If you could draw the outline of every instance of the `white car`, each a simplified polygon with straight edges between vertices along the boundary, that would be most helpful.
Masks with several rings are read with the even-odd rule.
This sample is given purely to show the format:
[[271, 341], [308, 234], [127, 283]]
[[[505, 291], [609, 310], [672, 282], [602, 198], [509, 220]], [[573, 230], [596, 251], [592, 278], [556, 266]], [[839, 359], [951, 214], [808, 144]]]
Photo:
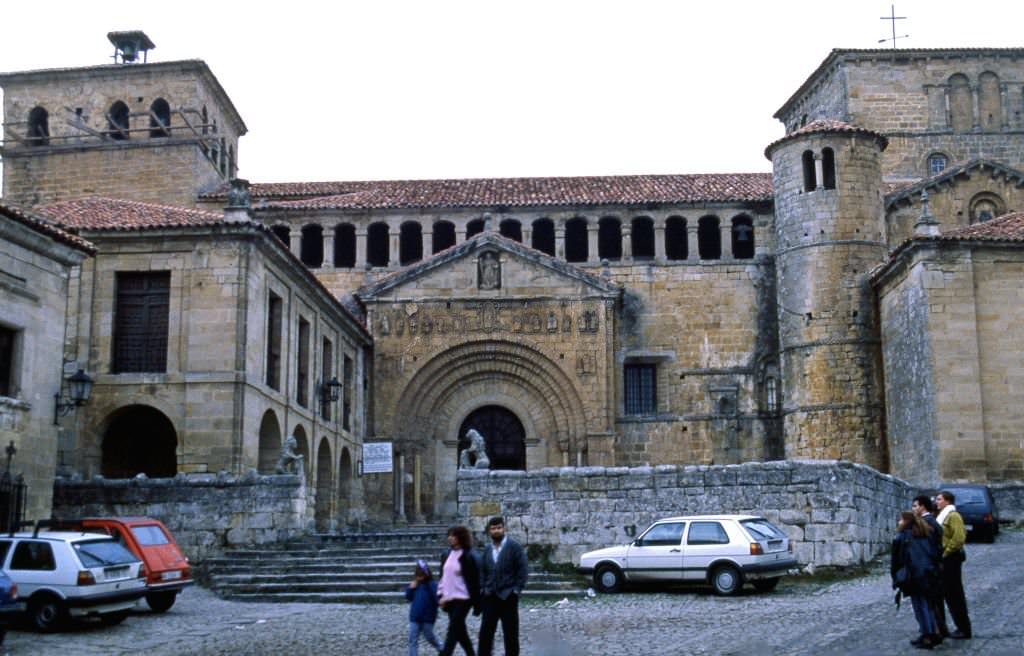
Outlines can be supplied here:
[[56, 630], [69, 618], [98, 617], [106, 624], [116, 624], [123, 620], [134, 605], [146, 592], [146, 571], [142, 561], [111, 538], [93, 533], [37, 531], [0, 536], [0, 563], [4, 572], [17, 584], [19, 601], [26, 601], [29, 620], [38, 630], [46, 632]]
[[601, 592], [617, 592], [628, 582], [646, 582], [670, 584], [691, 583], [709, 583], [719, 595], [735, 595], [748, 580], [759, 591], [773, 591], [782, 575], [799, 566], [792, 552], [792, 544], [785, 533], [763, 518], [749, 515], [706, 515], [665, 518], [656, 522], [630, 544], [587, 552], [582, 555], [578, 569], [582, 573], [593, 576], [595, 588]]

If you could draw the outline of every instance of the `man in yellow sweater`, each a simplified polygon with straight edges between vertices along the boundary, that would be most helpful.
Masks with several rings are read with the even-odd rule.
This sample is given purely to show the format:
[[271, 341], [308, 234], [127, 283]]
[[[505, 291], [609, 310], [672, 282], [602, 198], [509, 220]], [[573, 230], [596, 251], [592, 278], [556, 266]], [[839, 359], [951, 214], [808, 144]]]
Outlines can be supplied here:
[[[957, 512], [954, 504], [955, 496], [950, 491], [942, 491], [935, 497], [936, 507], [940, 510], [937, 520], [942, 527], [942, 572], [943, 594], [951, 616], [957, 628], [950, 636], [955, 639], [971, 639], [972, 632], [962, 580], [962, 565], [965, 559], [964, 547], [966, 533], [962, 516]], [[940, 626], [946, 624], [943, 617]]]

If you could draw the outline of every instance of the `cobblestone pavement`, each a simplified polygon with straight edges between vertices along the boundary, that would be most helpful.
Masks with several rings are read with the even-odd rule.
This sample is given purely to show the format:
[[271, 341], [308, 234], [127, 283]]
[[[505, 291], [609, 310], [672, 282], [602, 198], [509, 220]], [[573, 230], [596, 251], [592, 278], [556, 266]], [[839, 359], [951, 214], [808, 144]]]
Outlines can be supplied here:
[[[879, 563], [861, 577], [827, 580], [786, 579], [773, 594], [750, 593], [723, 599], [705, 590], [643, 591], [571, 600], [555, 606], [551, 603], [523, 604], [521, 611], [524, 656], [566, 656], [708, 654], [886, 654], [917, 653], [907, 642], [917, 633], [909, 601], [896, 611], [886, 568]], [[6, 653], [17, 656], [146, 654], [150, 656], [188, 654], [221, 655], [235, 654], [404, 655], [407, 609], [405, 603], [362, 605], [316, 604], [258, 604], [223, 601], [204, 589], [188, 589], [169, 613], [160, 616], [140, 610], [116, 628], [81, 624], [61, 633], [46, 636], [18, 629], [8, 634]], [[994, 545], [969, 544], [964, 573], [975, 638], [968, 641], [946, 641], [934, 653], [1024, 654], [1024, 567], [1024, 531], [1005, 531]], [[471, 617], [470, 632], [475, 636], [480, 620]], [[447, 620], [441, 619], [436, 629], [443, 638]], [[422, 655], [434, 651], [421, 642]]]

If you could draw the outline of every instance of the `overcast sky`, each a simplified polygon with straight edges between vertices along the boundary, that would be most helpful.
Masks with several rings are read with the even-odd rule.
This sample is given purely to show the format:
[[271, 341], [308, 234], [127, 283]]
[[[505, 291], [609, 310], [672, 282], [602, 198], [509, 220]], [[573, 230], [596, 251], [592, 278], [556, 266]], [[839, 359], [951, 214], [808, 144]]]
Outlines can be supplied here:
[[[239, 144], [239, 175], [255, 182], [334, 180], [769, 171], [762, 149], [784, 132], [772, 115], [833, 49], [891, 47], [877, 41], [891, 35], [890, 3], [871, 0], [760, 1], [548, 0], [464, 1], [334, 0], [233, 4], [231, 9], [216, 2], [88, 3], [53, 0], [43, 3], [6, 1], [0, 13], [5, 29], [0, 44], [0, 70], [11, 71], [111, 63], [107, 31], [141, 29], [156, 43], [149, 61], [203, 58], [234, 101], [250, 131]], [[1001, 0], [971, 5], [961, 0], [908, 0], [897, 4], [899, 47], [1024, 47], [1024, 3]]]

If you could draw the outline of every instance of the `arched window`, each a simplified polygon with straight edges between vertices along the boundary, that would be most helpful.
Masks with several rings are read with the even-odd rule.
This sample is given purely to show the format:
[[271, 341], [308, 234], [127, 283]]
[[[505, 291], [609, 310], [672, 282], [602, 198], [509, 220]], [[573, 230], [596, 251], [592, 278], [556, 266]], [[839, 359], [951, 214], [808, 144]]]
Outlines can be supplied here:
[[501, 235], [518, 242], [522, 243], [522, 229], [521, 224], [518, 220], [510, 219], [506, 219], [500, 223], [499, 230]]
[[957, 73], [949, 78], [949, 107], [951, 128], [957, 132], [963, 132], [971, 130], [973, 123], [973, 102], [968, 79], [965, 75]]
[[720, 222], [718, 217], [714, 216], [705, 216], [699, 219], [698, 226], [698, 250], [700, 259], [705, 260], [716, 260], [721, 258], [721, 241]]
[[980, 127], [986, 131], [1000, 131], [1002, 122], [1002, 108], [999, 77], [993, 72], [984, 72], [979, 77], [979, 95]]
[[587, 261], [589, 256], [588, 249], [588, 235], [587, 220], [581, 217], [577, 217], [567, 221], [565, 225], [565, 257], [568, 262], [583, 262]]
[[1006, 212], [1005, 204], [1001, 198], [997, 195], [989, 192], [983, 192], [976, 195], [970, 200], [969, 209], [969, 216], [971, 224], [985, 222], [1002, 215]]
[[422, 226], [417, 222], [413, 221], [409, 221], [402, 224], [400, 228], [399, 245], [400, 243], [399, 253], [400, 265], [404, 265], [421, 260], [423, 256], [423, 249]]
[[116, 101], [110, 108], [107, 115], [108, 123], [108, 129], [107, 133], [110, 138], [117, 140], [126, 140], [129, 138], [130, 122], [130, 113], [126, 104], [121, 101]]
[[733, 258], [738, 259], [750, 259], [754, 257], [755, 249], [753, 222], [751, 218], [743, 215], [732, 218], [731, 234]]
[[321, 267], [324, 259], [322, 226], [311, 224], [304, 226], [301, 230], [300, 255], [301, 260], [306, 266], [313, 267]]
[[812, 150], [805, 150], [802, 155], [802, 161], [804, 188], [804, 192], [812, 192], [817, 188], [814, 158]]
[[333, 262], [335, 267], [344, 268], [351, 268], [355, 266], [356, 252], [356, 246], [355, 227], [351, 224], [346, 223], [336, 226], [335, 231]]
[[378, 222], [370, 225], [368, 229], [367, 240], [367, 255], [366, 260], [371, 266], [382, 267], [388, 266], [390, 254], [389, 249], [389, 229], [386, 223]]
[[48, 145], [49, 141], [48, 112], [42, 106], [36, 106], [29, 112], [27, 136], [29, 144], [36, 146]]
[[280, 242], [284, 244], [286, 248], [290, 248], [290, 228], [285, 225], [276, 225], [271, 228], [272, 233], [277, 237]]
[[631, 239], [632, 255], [634, 259], [653, 259], [655, 254], [654, 231], [653, 220], [649, 217], [637, 217], [632, 220]]
[[555, 245], [554, 224], [550, 219], [544, 218], [535, 220], [532, 224], [532, 248], [545, 253], [551, 256], [555, 256]]
[[455, 245], [456, 241], [455, 225], [448, 221], [438, 221], [433, 224], [432, 243], [432, 255]]
[[484, 228], [484, 219], [475, 219], [467, 223], [467, 228], [466, 235], [467, 239], [472, 237], [477, 234], [482, 233]]
[[948, 160], [947, 156], [941, 153], [934, 153], [929, 156], [927, 161], [928, 171], [928, 175], [938, 175], [948, 167]]
[[622, 242], [621, 223], [618, 218], [610, 217], [604, 217], [599, 220], [598, 227], [598, 256], [600, 259], [617, 260], [621, 260], [622, 256]]
[[836, 189], [836, 170], [835, 157], [833, 149], [827, 147], [822, 150], [822, 186], [826, 189]]
[[162, 98], [157, 98], [151, 105], [149, 111], [150, 116], [149, 123], [150, 130], [148, 135], [152, 138], [161, 138], [170, 136], [171, 113], [169, 104]]
[[668, 260], [684, 260], [688, 258], [688, 248], [687, 221], [684, 217], [673, 216], [666, 219], [665, 242], [666, 256]]

